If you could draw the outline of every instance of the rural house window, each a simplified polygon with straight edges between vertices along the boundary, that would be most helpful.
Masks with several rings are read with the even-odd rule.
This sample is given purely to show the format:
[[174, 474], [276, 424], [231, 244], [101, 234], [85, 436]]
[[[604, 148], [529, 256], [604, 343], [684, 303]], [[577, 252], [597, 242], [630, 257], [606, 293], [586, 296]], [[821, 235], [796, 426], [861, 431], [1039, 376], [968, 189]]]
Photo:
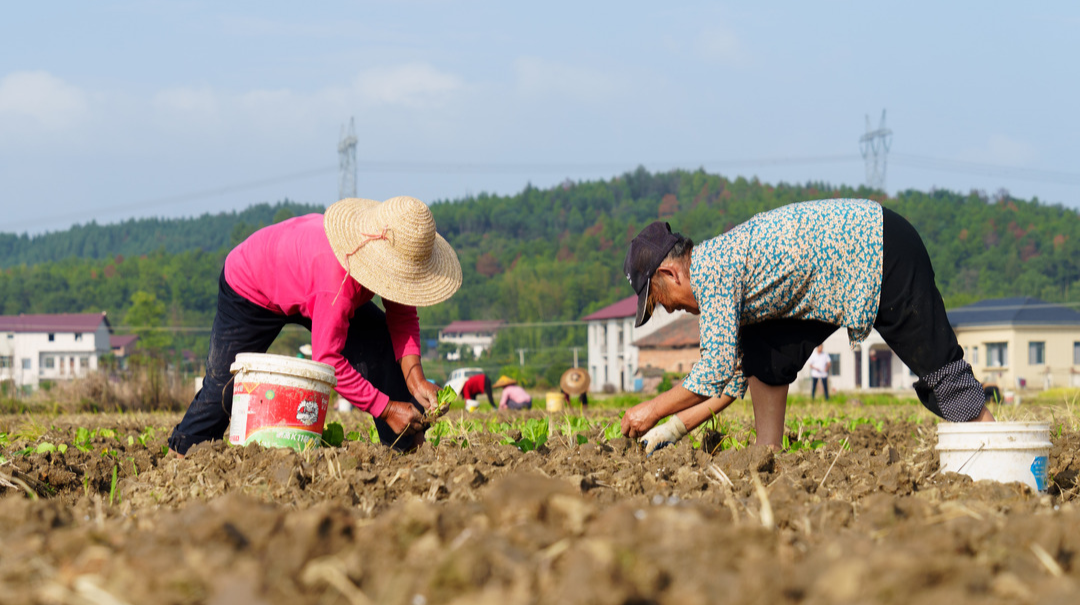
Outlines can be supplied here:
[[79, 363], [80, 369], [84, 369], [84, 370], [89, 368], [89, 358], [84, 356], [79, 358]]
[[55, 340], [55, 334], [53, 333], [48, 333], [48, 341], [50, 342], [54, 342]]
[[31, 368], [31, 359], [29, 358], [22, 358], [22, 363], [21, 365], [23, 370], [30, 370]]
[[840, 376], [840, 371], [841, 363], [839, 354], [829, 354], [830, 359], [830, 363], [829, 376]]
[[999, 343], [987, 343], [987, 363], [988, 367], [1007, 367], [1008, 343], [1001, 342]]
[[46, 356], [43, 361], [43, 367], [46, 369], [55, 369], [55, 358], [51, 356]]
[[76, 341], [80, 341], [82, 340], [83, 334], [81, 333], [75, 333], [74, 336], [74, 340]]
[[13, 358], [10, 356], [0, 356], [0, 368], [5, 369], [11, 368], [13, 363]]
[[1043, 365], [1045, 362], [1045, 342], [1033, 342], [1029, 342], [1029, 365]]
[[978, 365], [979, 361], [979, 348], [976, 344], [976, 346], [971, 347], [971, 358], [970, 365], [974, 366]]
[[1074, 357], [1073, 364], [1076, 365], [1080, 365], [1080, 342], [1074, 342], [1073, 353], [1073, 359]]

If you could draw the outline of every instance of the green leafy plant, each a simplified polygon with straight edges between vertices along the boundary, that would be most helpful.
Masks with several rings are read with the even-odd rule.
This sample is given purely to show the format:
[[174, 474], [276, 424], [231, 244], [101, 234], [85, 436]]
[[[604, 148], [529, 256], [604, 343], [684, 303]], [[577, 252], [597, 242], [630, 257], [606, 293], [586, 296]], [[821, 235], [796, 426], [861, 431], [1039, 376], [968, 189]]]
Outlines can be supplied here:
[[81, 452], [88, 452], [92, 451], [92, 447], [90, 443], [92, 436], [89, 430], [83, 427], [76, 428], [76, 434], [72, 445]]
[[322, 441], [324, 445], [332, 447], [341, 447], [345, 439], [345, 433], [341, 424], [335, 421], [328, 424], [325, 427], [322, 434]]
[[516, 440], [508, 437], [501, 443], [514, 445], [524, 452], [534, 451], [546, 443], [549, 435], [549, 424], [547, 418], [533, 418], [525, 421], [521, 426], [521, 437]]
[[427, 410], [424, 416], [425, 421], [431, 422], [442, 416], [449, 407], [458, 397], [457, 393], [449, 384], [438, 390], [436, 397], [437, 401], [435, 407]]
[[109, 502], [110, 506], [112, 506], [116, 497], [116, 489], [118, 481], [118, 466], [114, 465], [112, 473], [111, 486], [110, 484]]

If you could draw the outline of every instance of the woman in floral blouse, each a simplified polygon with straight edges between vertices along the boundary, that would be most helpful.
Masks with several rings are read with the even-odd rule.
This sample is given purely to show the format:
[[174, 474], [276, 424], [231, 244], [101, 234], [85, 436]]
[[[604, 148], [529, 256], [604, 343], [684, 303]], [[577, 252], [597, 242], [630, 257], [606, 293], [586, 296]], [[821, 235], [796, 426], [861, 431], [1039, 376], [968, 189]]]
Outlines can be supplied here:
[[[650, 223], [631, 243], [623, 269], [638, 295], [637, 327], [648, 320], [655, 305], [700, 315], [701, 358], [681, 385], [629, 410], [621, 423], [625, 435], [650, 441], [649, 451], [685, 435], [688, 420], [692, 427], [751, 389], [758, 442], [778, 447], [782, 440], [788, 387], [815, 348], [837, 329], [844, 326], [853, 346], [863, 341], [873, 327], [897, 355], [920, 379], [914, 385], [921, 402], [931, 411], [949, 421], [994, 420], [984, 405], [983, 389], [964, 360], [947, 317], [926, 249], [914, 228], [902, 217], [870, 200], [838, 199], [797, 203], [762, 213], [722, 235], [697, 245], [662, 222]], [[685, 410], [648, 437], [644, 436], [661, 418]]]

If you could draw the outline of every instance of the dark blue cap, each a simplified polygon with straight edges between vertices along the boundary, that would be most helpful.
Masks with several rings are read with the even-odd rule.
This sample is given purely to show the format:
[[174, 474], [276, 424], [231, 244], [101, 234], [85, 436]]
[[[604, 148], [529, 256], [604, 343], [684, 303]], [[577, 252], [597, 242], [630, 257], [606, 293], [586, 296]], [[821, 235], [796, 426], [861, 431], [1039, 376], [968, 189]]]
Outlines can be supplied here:
[[647, 307], [651, 278], [678, 240], [667, 222], [655, 221], [647, 226], [631, 241], [624, 264], [624, 273], [638, 297], [635, 327], [643, 325], [652, 316]]

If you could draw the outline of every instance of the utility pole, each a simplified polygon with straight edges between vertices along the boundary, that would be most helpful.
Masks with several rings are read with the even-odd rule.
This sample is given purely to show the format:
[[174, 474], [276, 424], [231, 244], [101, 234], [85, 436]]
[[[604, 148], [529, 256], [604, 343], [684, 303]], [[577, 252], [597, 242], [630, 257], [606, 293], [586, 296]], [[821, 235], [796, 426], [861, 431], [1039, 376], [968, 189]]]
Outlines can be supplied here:
[[866, 132], [859, 140], [861, 154], [866, 164], [866, 184], [869, 188], [884, 190], [886, 181], [887, 154], [890, 149], [892, 136], [892, 131], [885, 126], [887, 112], [883, 109], [879, 126], [876, 130], [872, 130], [870, 118], [866, 114]]
[[573, 355], [573, 367], [576, 368], [578, 367], [578, 351], [583, 347], [578, 347], [574, 346], [576, 347], [572, 347]]
[[520, 348], [516, 350], [519, 354], [519, 366], [524, 366], [524, 352], [528, 349]]
[[339, 199], [357, 196], [356, 180], [357, 172], [356, 155], [357, 139], [355, 133], [354, 120], [351, 116], [347, 129], [343, 124], [338, 148], [340, 177], [339, 184]]

